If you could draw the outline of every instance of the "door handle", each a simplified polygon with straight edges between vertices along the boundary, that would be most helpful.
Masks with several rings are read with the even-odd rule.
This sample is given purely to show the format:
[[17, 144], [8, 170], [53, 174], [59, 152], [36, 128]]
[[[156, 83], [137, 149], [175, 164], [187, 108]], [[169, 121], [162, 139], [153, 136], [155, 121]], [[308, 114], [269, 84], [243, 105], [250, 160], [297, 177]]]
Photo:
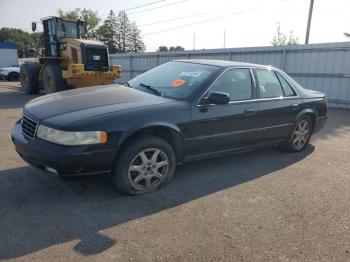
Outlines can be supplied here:
[[298, 104], [294, 103], [296, 104], [291, 104], [291, 106], [293, 110], [297, 110], [299, 106], [299, 104]]
[[253, 108], [249, 108], [244, 110], [244, 114], [247, 116], [254, 116], [257, 110]]

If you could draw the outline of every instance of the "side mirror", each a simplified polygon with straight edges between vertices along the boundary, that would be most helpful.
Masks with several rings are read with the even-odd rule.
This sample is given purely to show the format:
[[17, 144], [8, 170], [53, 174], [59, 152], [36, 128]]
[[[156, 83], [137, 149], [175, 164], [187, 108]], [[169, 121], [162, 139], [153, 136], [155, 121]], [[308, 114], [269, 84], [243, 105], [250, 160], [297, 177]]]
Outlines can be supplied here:
[[33, 21], [31, 25], [33, 33], [34, 32], [36, 31], [36, 22]]
[[210, 104], [217, 104], [219, 105], [228, 104], [230, 100], [230, 95], [226, 93], [220, 92], [211, 92], [207, 98], [206, 97], [206, 102]]

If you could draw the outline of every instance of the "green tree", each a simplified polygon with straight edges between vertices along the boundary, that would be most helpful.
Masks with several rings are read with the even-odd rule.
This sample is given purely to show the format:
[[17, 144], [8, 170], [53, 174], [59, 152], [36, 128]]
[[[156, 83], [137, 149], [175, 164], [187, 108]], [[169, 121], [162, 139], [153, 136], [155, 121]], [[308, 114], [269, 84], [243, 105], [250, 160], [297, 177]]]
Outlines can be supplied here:
[[134, 52], [144, 52], [145, 50], [145, 46], [140, 35], [140, 31], [137, 27], [136, 23], [134, 22], [132, 22], [130, 26], [130, 33], [128, 39], [128, 43], [129, 43], [128, 47], [129, 51]]
[[77, 8], [72, 10], [64, 11], [60, 9], [57, 12], [58, 16], [62, 18], [75, 20], [79, 19], [83, 21], [87, 22], [87, 37], [90, 39], [97, 39], [97, 32], [98, 26], [101, 20], [98, 16], [98, 12], [97, 11], [93, 11], [89, 9], [83, 9]]
[[298, 38], [293, 36], [293, 31], [290, 31], [288, 36], [282, 32], [281, 28], [279, 23], [278, 23], [276, 35], [274, 36], [272, 42], [270, 43], [274, 46], [285, 45], [293, 45], [298, 44]]
[[111, 9], [109, 14], [101, 26], [97, 29], [96, 34], [98, 39], [108, 45], [109, 49], [111, 53], [143, 52], [145, 50], [145, 46], [140, 35], [140, 31], [137, 27], [136, 23], [130, 21], [124, 11], [120, 11], [117, 16]]
[[176, 47], [171, 46], [170, 48], [169, 46], [169, 51], [185, 51], [185, 48], [180, 46], [174, 46]]
[[10, 28], [1, 28], [0, 31], [0, 42], [8, 42], [15, 43], [17, 47], [18, 53], [19, 58], [31, 56], [36, 56], [36, 54], [31, 52], [32, 49], [36, 50], [42, 47], [41, 39], [42, 33], [29, 33], [24, 31], [20, 29]]
[[167, 46], [159, 46], [157, 50], [157, 52], [165, 52], [169, 51]]
[[117, 42], [119, 37], [117, 29], [119, 27], [115, 13], [111, 10], [109, 14], [102, 25], [97, 29], [97, 39], [103, 42], [107, 45], [110, 52], [114, 53], [118, 52]]

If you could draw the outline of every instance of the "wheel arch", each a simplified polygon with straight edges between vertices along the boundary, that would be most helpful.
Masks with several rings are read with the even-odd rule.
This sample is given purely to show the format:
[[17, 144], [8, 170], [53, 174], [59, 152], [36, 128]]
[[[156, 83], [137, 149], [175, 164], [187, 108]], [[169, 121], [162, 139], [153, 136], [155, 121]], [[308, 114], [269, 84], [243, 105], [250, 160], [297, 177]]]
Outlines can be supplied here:
[[118, 150], [117, 155], [128, 143], [130, 141], [136, 137], [142, 135], [151, 134], [155, 136], [159, 137], [163, 139], [171, 145], [174, 150], [176, 157], [177, 161], [181, 161], [183, 157], [184, 149], [183, 141], [184, 141], [179, 127], [175, 125], [169, 123], [161, 122], [154, 122], [135, 127], [128, 131], [123, 133], [118, 140], [117, 146]]
[[310, 108], [306, 108], [299, 112], [295, 119], [295, 122], [303, 116], [307, 115], [308, 116], [311, 118], [312, 122], [312, 129], [314, 129], [316, 122], [317, 115], [317, 111], [313, 110], [315, 109]]

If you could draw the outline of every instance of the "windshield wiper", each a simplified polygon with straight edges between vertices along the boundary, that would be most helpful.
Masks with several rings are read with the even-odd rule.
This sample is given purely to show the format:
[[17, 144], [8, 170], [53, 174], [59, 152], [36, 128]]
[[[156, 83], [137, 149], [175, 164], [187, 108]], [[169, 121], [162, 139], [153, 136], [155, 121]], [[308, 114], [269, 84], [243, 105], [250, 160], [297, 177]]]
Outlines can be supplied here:
[[133, 87], [128, 83], [130, 82], [123, 82], [119, 84], [129, 87]]
[[162, 92], [150, 85], [144, 84], [145, 83], [140, 83], [140, 86], [142, 86], [149, 90], [150, 90], [155, 94], [159, 96], [163, 96]]

